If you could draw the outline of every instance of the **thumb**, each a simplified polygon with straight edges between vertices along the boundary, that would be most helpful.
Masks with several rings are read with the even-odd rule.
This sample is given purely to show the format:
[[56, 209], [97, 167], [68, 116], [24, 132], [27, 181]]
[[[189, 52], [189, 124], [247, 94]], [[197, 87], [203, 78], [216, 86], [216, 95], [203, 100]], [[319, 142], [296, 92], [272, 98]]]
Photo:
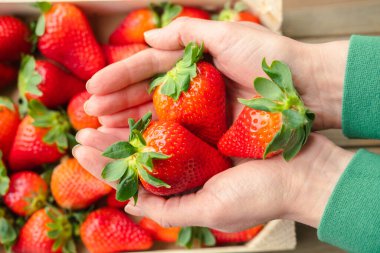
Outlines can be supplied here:
[[164, 28], [156, 29], [145, 32], [145, 40], [151, 47], [164, 50], [176, 50], [181, 49], [191, 42], [196, 42], [200, 45], [203, 41], [206, 50], [215, 57], [220, 52], [226, 47], [226, 38], [231, 35], [234, 25], [239, 25], [226, 22], [222, 22], [192, 18], [182, 17], [175, 20], [165, 27]]

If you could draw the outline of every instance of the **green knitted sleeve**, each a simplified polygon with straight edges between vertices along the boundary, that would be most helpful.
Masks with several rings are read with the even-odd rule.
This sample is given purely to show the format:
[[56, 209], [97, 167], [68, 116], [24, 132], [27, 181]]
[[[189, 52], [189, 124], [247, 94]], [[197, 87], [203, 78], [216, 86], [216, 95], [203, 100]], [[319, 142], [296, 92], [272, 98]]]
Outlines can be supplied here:
[[380, 139], [380, 36], [359, 36], [355, 35], [350, 38], [350, 43], [347, 62], [343, 96], [342, 126], [343, 132], [347, 137], [358, 138], [375, 138]]

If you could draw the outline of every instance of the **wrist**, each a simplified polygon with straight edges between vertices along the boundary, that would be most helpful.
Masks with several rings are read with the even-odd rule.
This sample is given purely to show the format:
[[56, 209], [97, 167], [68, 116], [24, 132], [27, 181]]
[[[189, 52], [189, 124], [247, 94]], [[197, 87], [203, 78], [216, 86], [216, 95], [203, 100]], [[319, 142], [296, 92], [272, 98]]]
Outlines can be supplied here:
[[354, 154], [335, 145], [322, 136], [312, 135], [306, 148], [296, 158], [291, 161], [293, 163], [290, 167], [294, 170], [293, 173], [289, 173], [289, 188], [289, 199], [288, 204], [285, 209], [284, 218], [293, 220], [317, 228], [322, 218], [325, 208], [332, 193], [338, 181]]

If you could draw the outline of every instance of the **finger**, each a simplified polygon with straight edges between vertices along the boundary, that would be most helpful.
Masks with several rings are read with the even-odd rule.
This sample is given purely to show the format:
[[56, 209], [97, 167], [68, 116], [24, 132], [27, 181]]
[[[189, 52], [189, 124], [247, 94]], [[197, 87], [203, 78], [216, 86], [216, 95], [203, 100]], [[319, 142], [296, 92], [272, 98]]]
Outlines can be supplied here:
[[190, 42], [197, 42], [199, 45], [203, 42], [205, 46], [212, 55], [216, 55], [221, 50], [223, 42], [231, 36], [230, 31], [233, 25], [232, 23], [183, 17], [182, 17], [175, 20], [165, 27], [160, 29], [154, 29], [144, 33], [145, 41], [151, 46], [158, 49], [169, 50], [177, 50], [182, 48]]
[[253, 22], [245, 21], [240, 21], [239, 24], [241, 24], [247, 27], [249, 27], [260, 31], [264, 31], [272, 33], [274, 33], [266, 27], [264, 27], [264, 26]]
[[86, 103], [85, 110], [87, 114], [99, 117], [105, 115], [113, 114], [129, 108], [134, 107], [146, 103], [152, 99], [151, 95], [148, 94], [149, 81], [142, 81], [144, 82], [137, 83], [115, 92], [105, 95], [93, 95]]
[[98, 132], [99, 131], [106, 134], [112, 135], [116, 137], [121, 140], [128, 140], [129, 136], [130, 129], [128, 128], [110, 128], [103, 126], [102, 126], [98, 128]]
[[112, 187], [116, 189], [116, 183], [112, 182], [108, 182], [104, 180], [101, 176], [102, 171], [106, 164], [110, 162], [112, 160], [107, 158], [103, 157], [100, 151], [91, 147], [79, 145], [78, 145], [73, 148], [72, 152], [74, 157], [78, 160], [79, 164], [84, 168], [91, 174], [100, 180], [104, 182]]
[[182, 55], [182, 51], [163, 51], [155, 49], [146, 49], [122, 61], [120, 61], [110, 65], [99, 71], [88, 81], [86, 86], [89, 93], [96, 95], [105, 95], [122, 89], [133, 84], [150, 78], [158, 73], [165, 72], [172, 68], [175, 63]]
[[139, 119], [148, 112], [152, 112], [153, 116], [153, 118], [157, 118], [153, 107], [153, 103], [149, 101], [149, 103], [128, 109], [124, 111], [109, 115], [99, 117], [99, 122], [104, 126], [113, 128], [128, 127], [128, 119], [131, 118], [137, 120]]
[[207, 226], [208, 222], [209, 212], [212, 212], [212, 207], [210, 206], [211, 200], [209, 195], [205, 191], [201, 190], [197, 192], [177, 197], [172, 197], [168, 199], [154, 195], [144, 190], [139, 191], [138, 201], [135, 207], [133, 202], [131, 202], [125, 207], [125, 211], [128, 213], [139, 216], [146, 216], [154, 220], [164, 227], [191, 226]]
[[120, 139], [112, 135], [107, 134], [94, 129], [93, 129], [87, 128], [89, 129], [84, 129], [79, 131], [76, 136], [76, 139], [80, 144], [94, 148], [100, 151], [104, 151], [106, 148], [115, 143], [119, 141], [120, 141]]

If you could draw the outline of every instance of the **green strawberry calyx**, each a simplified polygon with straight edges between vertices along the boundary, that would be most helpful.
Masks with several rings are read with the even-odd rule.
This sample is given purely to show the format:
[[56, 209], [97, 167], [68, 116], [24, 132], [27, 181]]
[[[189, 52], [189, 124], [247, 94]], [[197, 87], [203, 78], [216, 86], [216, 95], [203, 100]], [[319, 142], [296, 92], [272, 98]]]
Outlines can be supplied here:
[[0, 196], [4, 196], [7, 192], [9, 188], [10, 180], [7, 174], [7, 171], [5, 166], [2, 160], [2, 153], [0, 149]]
[[161, 94], [172, 97], [176, 101], [178, 100], [182, 92], [188, 91], [191, 80], [197, 76], [197, 62], [202, 58], [204, 49], [203, 42], [200, 46], [194, 42], [190, 42], [185, 48], [183, 58], [179, 60], [173, 68], [165, 74], [158, 75], [153, 81], [150, 85], [149, 92], [151, 93], [158, 85], [160, 90]]
[[42, 103], [37, 100], [31, 100], [28, 105], [28, 113], [33, 119], [33, 126], [40, 128], [48, 128], [49, 130], [42, 139], [47, 144], [51, 145], [55, 144], [60, 152], [63, 153], [68, 149], [70, 143], [74, 138], [70, 132], [71, 128], [66, 114], [63, 110], [61, 111], [55, 111], [47, 109]]
[[293, 84], [292, 75], [289, 66], [280, 61], [273, 61], [270, 67], [268, 66], [264, 57], [262, 63], [262, 67], [265, 73], [269, 76], [271, 80], [261, 77], [254, 79], [254, 86], [256, 91], [261, 97], [254, 98], [249, 100], [239, 98], [239, 102], [251, 108], [258, 110], [274, 113], [281, 113], [282, 117], [282, 127], [267, 146], [264, 153], [264, 159], [270, 152], [283, 151], [282, 155], [286, 161], [292, 159], [301, 149], [306, 142], [310, 134], [315, 115], [304, 104]]
[[196, 241], [201, 244], [201, 246], [205, 245], [206, 246], [213, 246], [216, 244], [216, 240], [214, 236], [208, 228], [204, 227], [182, 227], [179, 233], [177, 241], [177, 245], [188, 248], [188, 249], [193, 247], [193, 246]]
[[38, 97], [43, 95], [41, 91], [40, 91], [38, 87], [42, 81], [42, 77], [35, 69], [36, 65], [36, 61], [32, 55], [23, 55], [22, 57], [21, 64], [18, 76], [18, 85], [20, 100], [20, 113], [23, 115], [27, 114], [28, 106], [27, 94], [36, 96]]
[[38, 39], [40, 37], [45, 33], [45, 18], [44, 13], [48, 12], [51, 9], [52, 5], [51, 3], [42, 1], [40, 1], [33, 4], [33, 6], [37, 8], [41, 11], [42, 14], [41, 14], [36, 22], [32, 22], [30, 26], [31, 26], [31, 29], [33, 32], [29, 39], [32, 44], [32, 52], [34, 52], [35, 51]]
[[[0, 106], [3, 106], [13, 112], [17, 111], [16, 110], [16, 107], [10, 98], [6, 97], [0, 96]], [[2, 109], [3, 108], [0, 108], [0, 112]]]
[[120, 201], [125, 201], [133, 197], [136, 204], [137, 201], [139, 177], [149, 184], [155, 187], [162, 187], [171, 188], [168, 184], [150, 174], [153, 172], [153, 159], [168, 159], [169, 156], [157, 152], [152, 148], [148, 147], [142, 134], [151, 122], [152, 114], [149, 112], [142, 117], [139, 121], [135, 122], [133, 119], [129, 119], [130, 134], [128, 142], [124, 141], [118, 142], [110, 146], [104, 151], [103, 156], [110, 158], [115, 160], [106, 165], [101, 174], [104, 179], [109, 182], [118, 181], [116, 192], [116, 199]]
[[168, 25], [182, 12], [183, 8], [181, 5], [169, 3], [170, 2], [164, 2], [166, 3], [162, 3], [162, 7], [163, 11], [161, 17], [161, 27], [164, 27]]
[[223, 21], [239, 21], [238, 16], [240, 12], [247, 10], [247, 6], [242, 2], [236, 2], [233, 7], [230, 1], [227, 1], [224, 6], [224, 9], [217, 15], [213, 17], [214, 20]]
[[45, 208], [46, 213], [51, 220], [52, 221], [46, 224], [48, 229], [47, 236], [54, 241], [52, 248], [53, 252], [57, 251], [61, 248], [63, 253], [76, 253], [76, 248], [75, 243], [73, 239], [74, 234], [73, 232], [74, 230], [67, 215], [66, 216], [63, 212], [56, 208], [51, 206]]
[[28, 216], [35, 212], [36, 211], [45, 207], [47, 203], [47, 200], [48, 196], [47, 192], [44, 192], [43, 189], [39, 189], [39, 191], [38, 192], [34, 192], [29, 196], [25, 198], [25, 200], [28, 204], [25, 208], [27, 215]]
[[[11, 252], [12, 247], [16, 241], [17, 240], [19, 227], [16, 219], [15, 221], [10, 212], [7, 208], [1, 206], [0, 211], [0, 242], [4, 247], [6, 251], [7, 252]], [[19, 217], [19, 220], [22, 220], [24, 218]]]

